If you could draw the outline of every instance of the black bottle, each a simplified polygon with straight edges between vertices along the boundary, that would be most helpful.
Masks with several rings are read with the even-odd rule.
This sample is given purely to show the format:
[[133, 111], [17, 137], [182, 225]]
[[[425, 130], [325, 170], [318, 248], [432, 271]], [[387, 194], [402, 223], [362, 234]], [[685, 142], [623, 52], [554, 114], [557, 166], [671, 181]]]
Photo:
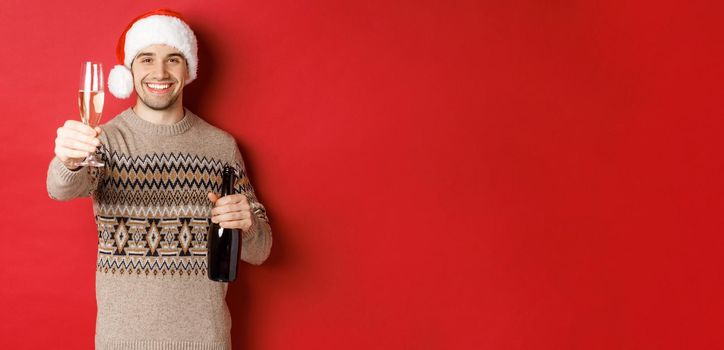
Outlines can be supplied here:
[[[239, 253], [241, 249], [240, 230], [234, 229], [222, 228], [216, 223], [212, 222], [209, 228], [208, 235], [208, 253], [207, 257], [208, 273], [209, 279], [221, 282], [230, 282], [235, 280], [239, 261]], [[227, 195], [234, 194], [235, 173], [232, 167], [227, 165], [223, 167], [221, 195], [222, 197]]]

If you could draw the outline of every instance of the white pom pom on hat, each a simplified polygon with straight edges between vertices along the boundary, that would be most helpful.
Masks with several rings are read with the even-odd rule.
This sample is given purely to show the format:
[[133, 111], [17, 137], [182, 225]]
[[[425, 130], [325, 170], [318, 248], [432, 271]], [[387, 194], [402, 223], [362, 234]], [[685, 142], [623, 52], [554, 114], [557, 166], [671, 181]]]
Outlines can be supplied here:
[[179, 13], [166, 9], [156, 9], [134, 19], [127, 27], [119, 39], [116, 50], [117, 59], [119, 63], [110, 72], [108, 80], [108, 87], [111, 94], [120, 99], [128, 98], [133, 91], [133, 78], [130, 68], [133, 61], [138, 53], [145, 47], [156, 44], [164, 44], [175, 48], [181, 52], [187, 62], [189, 76], [186, 85], [196, 79], [198, 66], [198, 51], [196, 38], [192, 30], [184, 21]]
[[120, 99], [124, 99], [129, 97], [133, 90], [133, 77], [131, 71], [123, 65], [117, 65], [109, 72], [108, 83], [108, 88], [111, 93], [116, 97]]

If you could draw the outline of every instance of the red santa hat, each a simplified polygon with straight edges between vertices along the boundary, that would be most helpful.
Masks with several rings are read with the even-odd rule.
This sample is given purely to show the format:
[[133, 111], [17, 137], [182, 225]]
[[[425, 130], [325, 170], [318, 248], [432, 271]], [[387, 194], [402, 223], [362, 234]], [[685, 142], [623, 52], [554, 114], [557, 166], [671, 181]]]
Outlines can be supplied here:
[[191, 29], [184, 21], [179, 13], [166, 9], [157, 9], [137, 17], [128, 25], [119, 39], [116, 50], [117, 59], [119, 63], [110, 72], [108, 80], [109, 91], [116, 97], [122, 99], [128, 98], [133, 90], [133, 77], [130, 69], [133, 61], [138, 53], [145, 47], [156, 44], [164, 44], [176, 48], [186, 59], [189, 77], [185, 84], [192, 82], [197, 76], [198, 61], [196, 37]]

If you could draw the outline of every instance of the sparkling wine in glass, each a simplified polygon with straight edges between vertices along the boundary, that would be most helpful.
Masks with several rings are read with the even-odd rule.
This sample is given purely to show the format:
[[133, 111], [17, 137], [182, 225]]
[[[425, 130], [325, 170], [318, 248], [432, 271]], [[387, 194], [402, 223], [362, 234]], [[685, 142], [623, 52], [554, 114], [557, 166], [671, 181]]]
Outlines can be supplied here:
[[[80, 86], [78, 94], [78, 100], [80, 115], [82, 122], [94, 129], [99, 123], [101, 118], [104, 101], [104, 85], [102, 64], [88, 61], [81, 64], [80, 82]], [[83, 166], [103, 167], [105, 164], [95, 157], [95, 154], [91, 153], [86, 159], [77, 164]]]

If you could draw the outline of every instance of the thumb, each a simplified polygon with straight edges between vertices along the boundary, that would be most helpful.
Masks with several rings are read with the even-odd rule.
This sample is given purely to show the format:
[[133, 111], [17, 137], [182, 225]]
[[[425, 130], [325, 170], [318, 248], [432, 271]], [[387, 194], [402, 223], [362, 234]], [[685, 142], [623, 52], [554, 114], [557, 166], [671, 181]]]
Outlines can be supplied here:
[[215, 204], [215, 203], [219, 198], [219, 196], [212, 192], [209, 192], [207, 195], [208, 199], [213, 203]]

